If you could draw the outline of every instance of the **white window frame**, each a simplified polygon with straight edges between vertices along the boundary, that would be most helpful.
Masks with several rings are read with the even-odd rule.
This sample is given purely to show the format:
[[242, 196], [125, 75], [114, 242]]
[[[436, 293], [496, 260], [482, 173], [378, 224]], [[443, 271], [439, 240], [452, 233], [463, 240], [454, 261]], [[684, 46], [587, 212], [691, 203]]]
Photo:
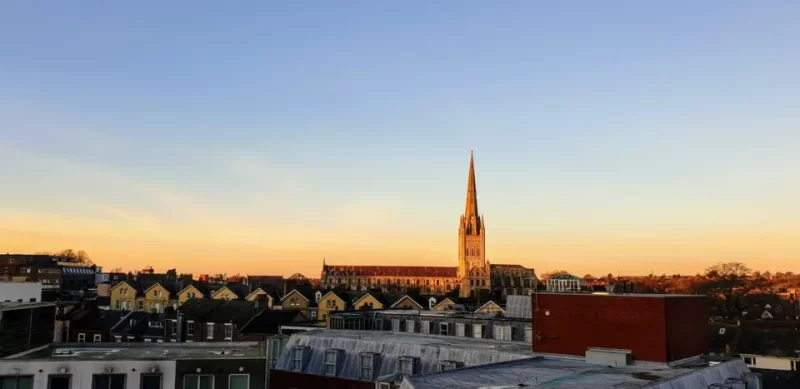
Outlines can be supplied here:
[[382, 389], [391, 389], [391, 383], [386, 382], [382, 382], [380, 383], [379, 384], [379, 388]]
[[508, 341], [512, 340], [513, 332], [513, 327], [509, 325], [493, 325], [493, 336], [495, 340], [504, 340]]
[[[211, 377], [211, 388], [213, 389], [215, 386], [215, 375], [213, 374], [185, 374], [183, 377], [182, 388], [186, 389], [186, 381], [187, 377], [198, 377], [197, 384], [197, 389], [201, 388], [200, 387], [200, 377], [206, 376], [207, 377]], [[191, 389], [193, 388], [188, 388]]]
[[235, 374], [229, 374], [228, 377], [228, 388], [232, 387], [231, 386], [231, 381], [233, 377], [246, 377], [247, 381], [246, 387], [249, 389], [250, 387], [250, 374], [241, 373], [237, 373]]
[[[370, 381], [374, 380], [375, 354], [370, 352], [364, 352], [359, 355], [359, 377], [361, 380]], [[364, 374], [366, 370], [368, 373]]]
[[466, 327], [464, 323], [455, 323], [455, 334], [456, 336], [465, 337], [466, 335]]
[[755, 366], [756, 364], [756, 357], [752, 356], [744, 356], [742, 357], [745, 364], [749, 366]]
[[214, 324], [216, 324], [212, 322], [208, 322], [207, 324], [206, 322], [206, 330], [207, 334], [206, 335], [206, 339], [214, 339]]
[[101, 343], [102, 341], [102, 335], [100, 334], [94, 334], [93, 337], [93, 342], [96, 343]]
[[232, 340], [233, 334], [233, 324], [231, 323], [225, 323], [224, 326], [224, 340]]
[[77, 342], [80, 343], [85, 343], [86, 335], [85, 333], [78, 333], [77, 338]]
[[187, 320], [187, 325], [186, 336], [194, 336], [194, 320]]
[[[402, 374], [413, 375], [415, 374], [415, 358], [410, 356], [402, 356], [398, 357], [397, 368], [397, 372]], [[403, 365], [407, 363], [409, 365], [410, 371], [403, 369]]]
[[430, 332], [430, 322], [428, 321], [421, 321], [420, 324], [420, 333], [425, 334], [429, 334]]
[[292, 359], [291, 370], [296, 371], [302, 371], [304, 359], [304, 355], [305, 351], [302, 346], [296, 346], [292, 348], [292, 356], [291, 354]]
[[338, 369], [338, 362], [339, 350], [335, 349], [326, 349], [324, 355], [324, 374], [331, 376], [336, 376]]
[[177, 335], [177, 320], [170, 320], [171, 322], [171, 335]]
[[115, 340], [115, 343], [122, 343], [122, 336], [120, 335], [116, 335], [114, 336]]
[[525, 326], [525, 341], [529, 343], [532, 342], [532, 327], [530, 326]]
[[483, 332], [483, 325], [481, 324], [473, 324], [473, 336], [471, 337], [478, 338], [482, 338]]
[[317, 316], [317, 311], [315, 310], [310, 310], [310, 314], [311, 318], [316, 318]]
[[143, 338], [144, 343], [150, 343], [153, 341], [149, 338], [145, 338], [144, 340]]
[[415, 331], [415, 324], [414, 320], [406, 320], [406, 332], [410, 333], [414, 333]]
[[392, 319], [392, 331], [395, 332], [400, 332], [400, 320], [398, 319]]

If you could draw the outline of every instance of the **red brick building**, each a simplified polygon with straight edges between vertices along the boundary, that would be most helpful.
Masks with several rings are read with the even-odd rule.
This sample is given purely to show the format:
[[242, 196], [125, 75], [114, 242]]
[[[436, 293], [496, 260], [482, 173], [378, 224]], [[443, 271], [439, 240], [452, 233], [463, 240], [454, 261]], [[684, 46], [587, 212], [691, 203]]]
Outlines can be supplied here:
[[539, 352], [585, 356], [587, 347], [629, 349], [634, 360], [669, 362], [705, 353], [708, 347], [708, 321], [709, 302], [705, 296], [683, 295], [620, 295], [541, 293], [532, 298], [533, 351]]

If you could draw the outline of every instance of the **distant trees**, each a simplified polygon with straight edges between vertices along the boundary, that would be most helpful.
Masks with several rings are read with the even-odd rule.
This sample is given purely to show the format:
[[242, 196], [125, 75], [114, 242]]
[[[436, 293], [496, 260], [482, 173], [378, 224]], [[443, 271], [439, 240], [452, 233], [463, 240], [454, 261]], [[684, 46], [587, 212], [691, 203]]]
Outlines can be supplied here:
[[748, 292], [753, 284], [747, 281], [751, 271], [745, 264], [738, 262], [729, 262], [727, 263], [720, 263], [708, 268], [705, 275], [708, 281], [701, 285], [701, 291], [712, 296], [721, 296], [723, 299], [723, 304], [725, 312], [734, 316], [738, 314], [740, 297]]
[[49, 255], [61, 258], [72, 261], [84, 263], [89, 264], [93, 264], [92, 260], [86, 251], [82, 250], [75, 251], [72, 249], [67, 249], [57, 252], [52, 252], [48, 251], [38, 252], [35, 254], [44, 255]]

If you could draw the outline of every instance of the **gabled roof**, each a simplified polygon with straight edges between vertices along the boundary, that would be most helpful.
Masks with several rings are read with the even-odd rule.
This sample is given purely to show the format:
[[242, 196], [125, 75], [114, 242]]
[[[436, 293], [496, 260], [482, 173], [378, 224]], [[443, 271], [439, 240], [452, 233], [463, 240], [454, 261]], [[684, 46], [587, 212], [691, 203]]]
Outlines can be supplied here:
[[159, 286], [161, 287], [169, 293], [171, 297], [173, 297], [177, 295], [174, 285], [160, 282], [156, 282], [148, 286], [143, 292], [145, 294], [151, 289], [158, 285]]
[[419, 309], [424, 309], [424, 307], [417, 301], [413, 298], [407, 295], [404, 295], [394, 303], [391, 306], [391, 308], [394, 308], [399, 304], [404, 301], [409, 301], [411, 302], [419, 307]]
[[86, 308], [82, 309], [76, 309], [70, 312], [67, 317], [70, 321], [70, 329], [81, 329], [108, 332], [124, 318], [127, 313], [122, 311], [114, 311], [102, 310], [94, 308]]
[[150, 285], [143, 285], [142, 283], [130, 280], [123, 280], [116, 284], [111, 287], [108, 291], [112, 291], [122, 286], [126, 286], [130, 288], [135, 291], [135, 296], [138, 297], [142, 296], [144, 292]]
[[489, 306], [493, 305], [497, 307], [501, 312], [505, 313], [505, 310], [498, 304], [491, 300], [490, 300], [477, 309], [476, 312], [478, 312]]
[[309, 307], [317, 307], [316, 294], [317, 290], [312, 289], [308, 288], [297, 288], [293, 289], [281, 298], [281, 302], [283, 301], [291, 295], [297, 294], [309, 302]]
[[226, 289], [230, 292], [234, 294], [238, 299], [242, 299], [249, 294], [248, 289], [245, 285], [235, 283], [230, 283], [219, 288], [214, 291], [211, 295], [212, 298], [219, 293]]
[[433, 309], [436, 310], [440, 305], [448, 303], [452, 305], [453, 304], [455, 304], [455, 301], [454, 301], [448, 297], [446, 297], [440, 301], [435, 305], [434, 305]]
[[142, 333], [147, 329], [148, 319], [151, 315], [149, 313], [140, 311], [132, 311], [116, 324], [109, 332], [114, 333], [122, 333], [134, 335], [138, 335]]
[[264, 310], [251, 318], [246, 324], [244, 324], [239, 332], [241, 334], [266, 335], [277, 334], [280, 326], [291, 323], [306, 320], [305, 316], [302, 312], [294, 310]]
[[187, 320], [193, 320], [201, 322], [226, 323], [236, 323], [238, 326], [244, 324], [258, 312], [252, 302], [236, 300], [191, 299], [182, 305], [179, 310]]
[[326, 273], [326, 277], [347, 276], [384, 277], [428, 277], [451, 278], [457, 278], [458, 274], [458, 267], [437, 267], [415, 266], [359, 266], [337, 265], [325, 265], [323, 269]]
[[199, 282], [195, 283], [192, 283], [188, 285], [182, 289], [177, 293], [177, 296], [181, 294], [191, 287], [195, 289], [205, 297], [209, 297], [210, 295], [209, 289], [207, 284]]

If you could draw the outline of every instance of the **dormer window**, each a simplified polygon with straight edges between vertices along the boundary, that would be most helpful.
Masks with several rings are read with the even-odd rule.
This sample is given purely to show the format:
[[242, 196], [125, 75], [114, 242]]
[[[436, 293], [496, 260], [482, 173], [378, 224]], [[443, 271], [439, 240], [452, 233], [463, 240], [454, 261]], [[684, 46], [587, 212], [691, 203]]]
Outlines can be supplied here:
[[328, 349], [325, 351], [324, 370], [326, 375], [330, 375], [334, 376], [337, 375], [339, 364], [340, 359], [340, 355], [343, 354], [343, 351], [338, 349]]
[[403, 356], [398, 358], [397, 371], [399, 373], [407, 375], [412, 375], [417, 374], [418, 370], [418, 358], [409, 356]]
[[294, 346], [292, 349], [292, 360], [291, 367], [293, 371], [302, 371], [304, 359], [304, 355], [305, 349], [303, 346]]
[[318, 290], [315, 294], [315, 302], [319, 302], [322, 298], [322, 293], [319, 291]]
[[159, 298], [162, 296], [162, 291], [160, 290], [155, 290], [154, 293], [154, 297]]
[[368, 352], [364, 352], [360, 354], [360, 361], [359, 368], [360, 366], [359, 377], [362, 380], [371, 381], [375, 379], [374, 373], [375, 371], [376, 362], [380, 354]]

